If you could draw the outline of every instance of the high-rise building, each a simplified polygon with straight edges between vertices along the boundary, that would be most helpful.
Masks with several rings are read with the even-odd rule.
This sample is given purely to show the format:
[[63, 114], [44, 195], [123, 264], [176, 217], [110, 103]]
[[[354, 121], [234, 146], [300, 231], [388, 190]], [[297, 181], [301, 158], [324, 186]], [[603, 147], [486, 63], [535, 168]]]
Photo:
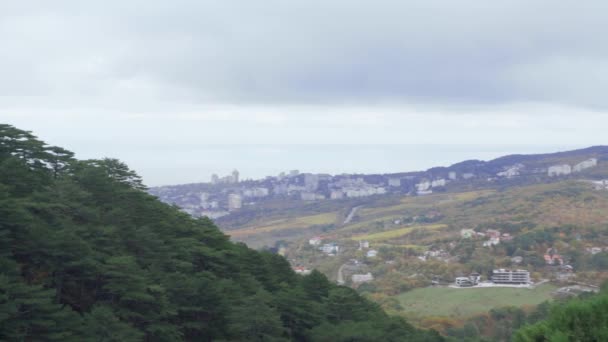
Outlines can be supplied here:
[[228, 197], [228, 206], [229, 210], [233, 210], [240, 209], [242, 206], [242, 199], [241, 195], [237, 194], [230, 194]]
[[401, 180], [398, 178], [390, 178], [389, 177], [388, 182], [389, 187], [400, 187], [401, 185]]
[[238, 170], [234, 169], [232, 173], [232, 177], [233, 183], [238, 183], [239, 181], [239, 174]]
[[319, 183], [319, 176], [315, 174], [305, 174], [304, 179], [305, 186], [307, 190], [307, 191], [312, 192], [316, 191], [318, 189]]

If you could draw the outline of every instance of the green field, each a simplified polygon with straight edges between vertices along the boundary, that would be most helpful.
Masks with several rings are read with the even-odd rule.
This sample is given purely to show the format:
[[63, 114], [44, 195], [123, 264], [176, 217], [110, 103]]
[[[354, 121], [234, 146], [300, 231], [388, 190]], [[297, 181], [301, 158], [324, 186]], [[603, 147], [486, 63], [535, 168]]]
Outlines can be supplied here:
[[433, 230], [447, 228], [447, 225], [443, 224], [435, 224], [431, 225], [420, 225], [402, 228], [388, 231], [370, 234], [360, 235], [354, 236], [350, 239], [357, 240], [382, 241], [391, 239], [399, 237], [407, 234], [411, 232], [416, 229], [422, 229]]
[[314, 215], [304, 216], [292, 218], [280, 219], [267, 222], [262, 226], [239, 229], [231, 231], [229, 234], [234, 237], [238, 237], [261, 233], [265, 233], [282, 230], [291, 229], [301, 229], [308, 228], [315, 225], [323, 225], [332, 224], [336, 222], [337, 213], [333, 212], [325, 213]]
[[558, 288], [550, 284], [544, 284], [534, 289], [518, 288], [475, 288], [459, 289], [440, 287], [419, 288], [396, 296], [405, 312], [420, 317], [438, 316], [467, 317], [487, 312], [493, 308], [509, 306], [534, 306], [551, 299], [551, 293]]

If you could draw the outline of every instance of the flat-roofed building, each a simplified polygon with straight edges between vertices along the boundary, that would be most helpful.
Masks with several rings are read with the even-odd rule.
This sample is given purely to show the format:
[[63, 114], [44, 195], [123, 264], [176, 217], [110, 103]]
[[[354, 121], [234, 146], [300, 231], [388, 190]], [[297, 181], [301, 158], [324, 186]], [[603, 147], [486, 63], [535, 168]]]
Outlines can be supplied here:
[[359, 283], [363, 283], [372, 281], [374, 278], [372, 274], [368, 272], [367, 274], [354, 274], [352, 277], [352, 282], [357, 284]]
[[526, 270], [519, 270], [497, 269], [493, 271], [492, 280], [494, 283], [501, 284], [530, 284], [530, 272]]
[[474, 285], [470, 278], [468, 277], [457, 277], [455, 280], [456, 285], [460, 287], [471, 287]]

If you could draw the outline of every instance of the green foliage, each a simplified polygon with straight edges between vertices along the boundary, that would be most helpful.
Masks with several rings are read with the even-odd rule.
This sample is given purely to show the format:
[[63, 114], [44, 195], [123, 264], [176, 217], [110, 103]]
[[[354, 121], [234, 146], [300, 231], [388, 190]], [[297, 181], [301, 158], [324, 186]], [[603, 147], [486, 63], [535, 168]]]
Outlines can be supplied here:
[[608, 340], [608, 293], [604, 292], [595, 296], [587, 296], [583, 298], [571, 300], [563, 304], [557, 304], [552, 306], [548, 318], [531, 325], [528, 325], [519, 330], [514, 336], [514, 340], [519, 342], [536, 341], [604, 341]]
[[234, 244], [207, 219], [194, 219], [148, 195], [140, 177], [123, 163], [114, 159], [76, 161], [71, 152], [58, 147], [49, 147], [30, 133], [7, 125], [0, 125], [0, 340], [21, 341], [207, 341], [219, 340], [240, 341], [309, 341], [314, 340], [363, 341], [442, 340], [437, 334], [415, 329], [402, 320], [390, 318], [375, 305], [360, 296], [353, 290], [332, 284], [318, 271], [304, 277], [296, 275], [283, 257], [266, 252], [256, 252], [241, 244]]

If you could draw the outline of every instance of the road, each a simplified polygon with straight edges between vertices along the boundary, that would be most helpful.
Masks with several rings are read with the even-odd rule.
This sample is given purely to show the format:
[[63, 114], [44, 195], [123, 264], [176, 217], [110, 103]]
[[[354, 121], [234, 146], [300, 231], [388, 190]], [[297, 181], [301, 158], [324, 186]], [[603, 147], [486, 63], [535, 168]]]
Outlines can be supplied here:
[[341, 265], [339, 269], [338, 268], [337, 278], [337, 282], [339, 285], [343, 285], [345, 282], [344, 283], [343, 273], [343, 269], [346, 265], [346, 263], [342, 265]]
[[353, 208], [352, 208], [350, 212], [343, 223], [343, 225], [345, 225], [351, 222], [358, 209], [359, 209], [363, 206], [357, 206]]

